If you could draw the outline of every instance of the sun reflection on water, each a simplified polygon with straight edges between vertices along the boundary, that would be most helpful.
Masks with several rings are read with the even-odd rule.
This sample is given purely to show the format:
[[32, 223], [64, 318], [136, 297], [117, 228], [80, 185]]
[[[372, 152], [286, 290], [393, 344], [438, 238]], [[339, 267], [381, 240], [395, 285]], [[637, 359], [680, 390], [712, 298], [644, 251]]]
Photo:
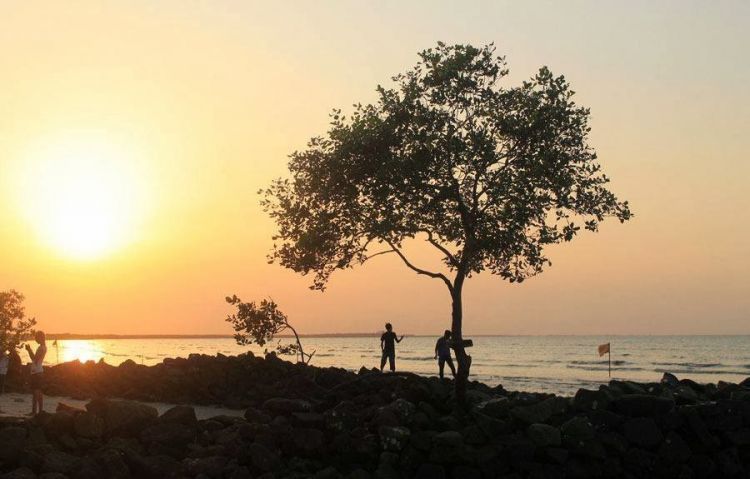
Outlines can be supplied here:
[[59, 351], [59, 362], [65, 362], [78, 360], [84, 362], [91, 360], [98, 361], [106, 355], [101, 346], [96, 340], [61, 340], [49, 350], [47, 357], [47, 362], [58, 361], [58, 349]]

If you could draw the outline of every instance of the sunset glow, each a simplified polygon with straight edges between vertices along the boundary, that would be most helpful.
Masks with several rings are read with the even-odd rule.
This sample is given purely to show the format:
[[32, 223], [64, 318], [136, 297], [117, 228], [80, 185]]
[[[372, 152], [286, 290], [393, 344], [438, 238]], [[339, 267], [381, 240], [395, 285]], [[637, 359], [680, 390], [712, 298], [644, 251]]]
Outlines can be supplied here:
[[61, 255], [78, 260], [92, 260], [112, 252], [123, 246], [136, 237], [136, 229], [143, 205], [143, 183], [132, 167], [132, 160], [126, 152], [99, 138], [77, 137], [71, 136], [48, 143], [44, 143], [29, 155], [19, 176], [19, 196], [26, 221], [32, 226], [40, 241]]

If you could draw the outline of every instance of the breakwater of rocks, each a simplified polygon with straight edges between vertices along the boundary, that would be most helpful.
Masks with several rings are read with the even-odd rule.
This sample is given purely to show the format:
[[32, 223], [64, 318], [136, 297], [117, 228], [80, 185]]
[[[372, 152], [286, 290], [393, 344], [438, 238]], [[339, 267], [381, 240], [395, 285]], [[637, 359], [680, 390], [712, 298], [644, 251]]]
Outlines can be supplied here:
[[[357, 372], [289, 363], [273, 356], [262, 358], [245, 355], [235, 357], [194, 355], [149, 367], [127, 362], [115, 367], [100, 363], [65, 363], [46, 370], [48, 394], [93, 398], [85, 409], [65, 408], [33, 418], [5, 418], [0, 424], [0, 478], [199, 478], [203, 479], [348, 478], [692, 478], [715, 477], [741, 478], [750, 477], [750, 379], [739, 383], [702, 384], [668, 375], [653, 384], [613, 381], [597, 390], [580, 389], [574, 397], [512, 392], [475, 382], [469, 386], [467, 408], [458, 407], [453, 400], [451, 381], [406, 374], [386, 374], [364, 369]], [[222, 416], [198, 421], [190, 404], [218, 404], [245, 409], [244, 418]], [[184, 403], [159, 416], [154, 408], [134, 400]]]

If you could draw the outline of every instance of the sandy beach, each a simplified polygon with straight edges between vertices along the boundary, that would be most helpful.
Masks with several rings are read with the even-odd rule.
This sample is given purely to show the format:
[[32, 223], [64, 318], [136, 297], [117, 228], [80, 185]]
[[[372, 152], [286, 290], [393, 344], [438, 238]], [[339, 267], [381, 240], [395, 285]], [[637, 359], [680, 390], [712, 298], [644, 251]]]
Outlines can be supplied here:
[[[31, 410], [31, 398], [30, 394], [13, 393], [6, 393], [0, 396], [0, 417], [23, 417], [29, 414]], [[190, 405], [194, 408], [197, 419], [206, 419], [218, 416], [232, 416], [243, 417], [244, 410], [233, 409], [221, 407]], [[44, 399], [44, 409], [48, 412], [55, 412], [60, 403], [82, 409], [84, 409], [89, 400], [79, 400], [68, 397], [54, 396], [46, 396]], [[160, 415], [175, 406], [175, 404], [156, 402], [140, 402], [156, 408]]]

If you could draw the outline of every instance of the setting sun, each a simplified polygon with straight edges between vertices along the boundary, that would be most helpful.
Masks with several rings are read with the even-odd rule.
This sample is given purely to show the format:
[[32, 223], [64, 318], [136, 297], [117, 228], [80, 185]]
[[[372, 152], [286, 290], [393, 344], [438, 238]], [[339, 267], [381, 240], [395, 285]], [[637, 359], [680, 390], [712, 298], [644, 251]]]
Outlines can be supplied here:
[[86, 260], [98, 258], [115, 250], [133, 239], [133, 233], [142, 214], [144, 189], [133, 166], [134, 160], [124, 150], [100, 138], [88, 138], [82, 135], [48, 143], [30, 154], [19, 182], [23, 208], [27, 220], [42, 242], [60, 254], [73, 259]]

